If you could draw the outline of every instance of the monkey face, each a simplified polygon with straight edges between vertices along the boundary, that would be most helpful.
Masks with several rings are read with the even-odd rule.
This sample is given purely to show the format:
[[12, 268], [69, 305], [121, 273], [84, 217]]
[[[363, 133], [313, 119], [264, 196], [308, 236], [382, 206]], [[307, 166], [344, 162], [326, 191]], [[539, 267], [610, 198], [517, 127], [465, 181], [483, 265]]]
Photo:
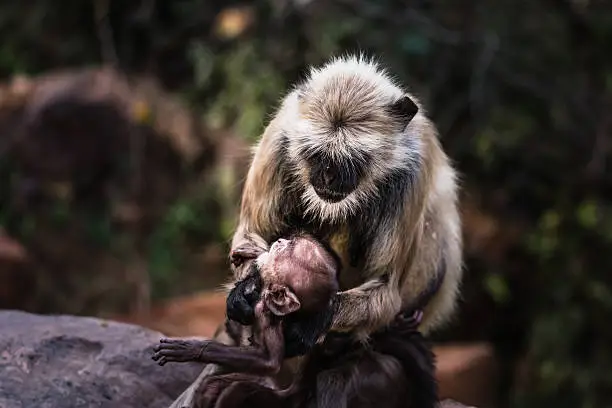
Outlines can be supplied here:
[[323, 221], [341, 221], [360, 212], [365, 205], [371, 205], [374, 200], [381, 200], [390, 182], [400, 178], [409, 182], [421, 164], [423, 155], [422, 124], [417, 122], [412, 123], [419, 110], [418, 102], [403, 91], [389, 76], [372, 64], [361, 61], [340, 59], [323, 69], [316, 69], [285, 98], [272, 129], [279, 126], [281, 157], [286, 164], [289, 178], [299, 192], [307, 214]]
[[333, 158], [323, 153], [312, 155], [306, 160], [310, 169], [309, 181], [317, 195], [322, 199], [328, 202], [333, 203], [339, 202], [345, 198], [351, 193], [356, 190], [359, 185], [364, 173], [364, 169], [362, 165], [356, 161], [343, 158]]
[[254, 309], [256, 304], [260, 297], [262, 289], [262, 279], [254, 263], [251, 271], [245, 279], [238, 281], [229, 293], [226, 302], [226, 309], [227, 317], [243, 325], [249, 325], [254, 323]]

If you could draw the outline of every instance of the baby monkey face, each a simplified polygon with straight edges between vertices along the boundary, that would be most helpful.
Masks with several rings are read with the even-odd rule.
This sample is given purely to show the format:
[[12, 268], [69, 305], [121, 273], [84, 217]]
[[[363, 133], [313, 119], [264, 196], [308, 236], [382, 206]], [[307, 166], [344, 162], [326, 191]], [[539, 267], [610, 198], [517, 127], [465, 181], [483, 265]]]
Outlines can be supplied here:
[[317, 311], [327, 306], [332, 296], [337, 290], [337, 282], [336, 278], [337, 266], [333, 257], [315, 240], [309, 237], [296, 237], [291, 239], [279, 239], [272, 244], [268, 253], [264, 254], [258, 259], [263, 285], [262, 299], [268, 308], [276, 315], [283, 316], [301, 309], [305, 311]]

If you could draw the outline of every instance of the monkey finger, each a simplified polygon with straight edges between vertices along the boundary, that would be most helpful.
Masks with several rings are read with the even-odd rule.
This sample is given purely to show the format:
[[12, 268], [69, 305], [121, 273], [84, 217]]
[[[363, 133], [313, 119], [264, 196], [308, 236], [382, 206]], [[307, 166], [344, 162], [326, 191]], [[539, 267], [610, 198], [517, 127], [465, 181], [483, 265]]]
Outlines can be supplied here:
[[415, 322], [418, 324], [420, 324], [422, 320], [424, 314], [422, 310], [418, 310], [416, 314], [415, 315]]
[[159, 344], [155, 346], [154, 346], [153, 350], [156, 352], [158, 352], [162, 350], [173, 349], [177, 348], [176, 347], [176, 345], [171, 343], [166, 343], [164, 344]]
[[176, 346], [171, 344], [161, 344], [163, 345], [158, 345], [153, 348], [153, 351], [157, 353], [161, 352], [165, 350], [175, 350], [179, 348], [179, 347]]
[[160, 338], [159, 342], [165, 344], [170, 344], [182, 342], [182, 340], [181, 339], [171, 338], [167, 338], [163, 337], [165, 338]]
[[153, 360], [158, 362], [158, 363], [162, 361], [167, 362], [165, 361], [174, 360], [171, 358], [168, 357], [170, 356], [166, 356], [162, 354], [155, 354], [152, 358]]
[[168, 358], [172, 358], [176, 360], [184, 358], [191, 358], [191, 357], [194, 353], [184, 350], [163, 349], [156, 353], [157, 354], [164, 357]]
[[193, 346], [188, 342], [180, 340], [170, 340], [172, 341], [167, 341], [161, 344], [154, 346], [154, 350], [156, 351], [165, 350], [183, 350], [193, 348]]

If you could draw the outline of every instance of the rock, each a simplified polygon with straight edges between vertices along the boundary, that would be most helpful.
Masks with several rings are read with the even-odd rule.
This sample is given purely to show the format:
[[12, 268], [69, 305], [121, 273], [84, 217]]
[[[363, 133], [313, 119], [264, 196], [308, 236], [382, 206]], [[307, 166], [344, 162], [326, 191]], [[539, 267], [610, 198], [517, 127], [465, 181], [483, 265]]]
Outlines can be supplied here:
[[441, 401], [440, 402], [440, 408], [476, 408], [473, 406], [468, 406], [461, 403], [457, 401], [450, 399], [446, 399]]
[[492, 346], [486, 343], [470, 343], [466, 344], [435, 345], [433, 349], [437, 360], [436, 376], [439, 383], [440, 399], [451, 398], [464, 404], [479, 406], [494, 407], [497, 389], [498, 373], [499, 367]]
[[169, 364], [161, 368], [151, 358], [152, 348], [158, 341], [162, 334], [136, 326], [93, 318], [66, 316], [44, 316], [15, 311], [0, 311], [0, 408], [24, 408], [131, 407], [166, 408], [198, 375], [202, 368], [200, 364]]
[[138, 325], [161, 332], [170, 337], [188, 337], [192, 336], [205, 337], [212, 337], [217, 329], [225, 321], [226, 299], [225, 293], [216, 291], [203, 291], [191, 295], [174, 298], [160, 304], [154, 305], [148, 313], [110, 316], [112, 320]]

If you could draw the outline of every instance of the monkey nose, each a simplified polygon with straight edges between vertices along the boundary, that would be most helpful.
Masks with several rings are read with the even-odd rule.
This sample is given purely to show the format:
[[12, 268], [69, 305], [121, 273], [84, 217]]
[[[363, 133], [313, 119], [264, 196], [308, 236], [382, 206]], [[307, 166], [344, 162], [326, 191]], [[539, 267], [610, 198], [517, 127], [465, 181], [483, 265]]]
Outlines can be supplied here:
[[273, 243], [272, 247], [276, 250], [281, 250], [285, 247], [286, 247], [289, 242], [289, 240], [283, 238], [279, 238], [278, 240]]
[[335, 181], [336, 177], [336, 174], [329, 166], [324, 169], [323, 174], [323, 179], [326, 185], [330, 185]]
[[257, 288], [255, 283], [251, 283], [245, 288], [244, 295], [247, 300], [247, 301], [252, 302], [256, 301], [258, 296], [257, 297], [258, 294], [256, 290]]

